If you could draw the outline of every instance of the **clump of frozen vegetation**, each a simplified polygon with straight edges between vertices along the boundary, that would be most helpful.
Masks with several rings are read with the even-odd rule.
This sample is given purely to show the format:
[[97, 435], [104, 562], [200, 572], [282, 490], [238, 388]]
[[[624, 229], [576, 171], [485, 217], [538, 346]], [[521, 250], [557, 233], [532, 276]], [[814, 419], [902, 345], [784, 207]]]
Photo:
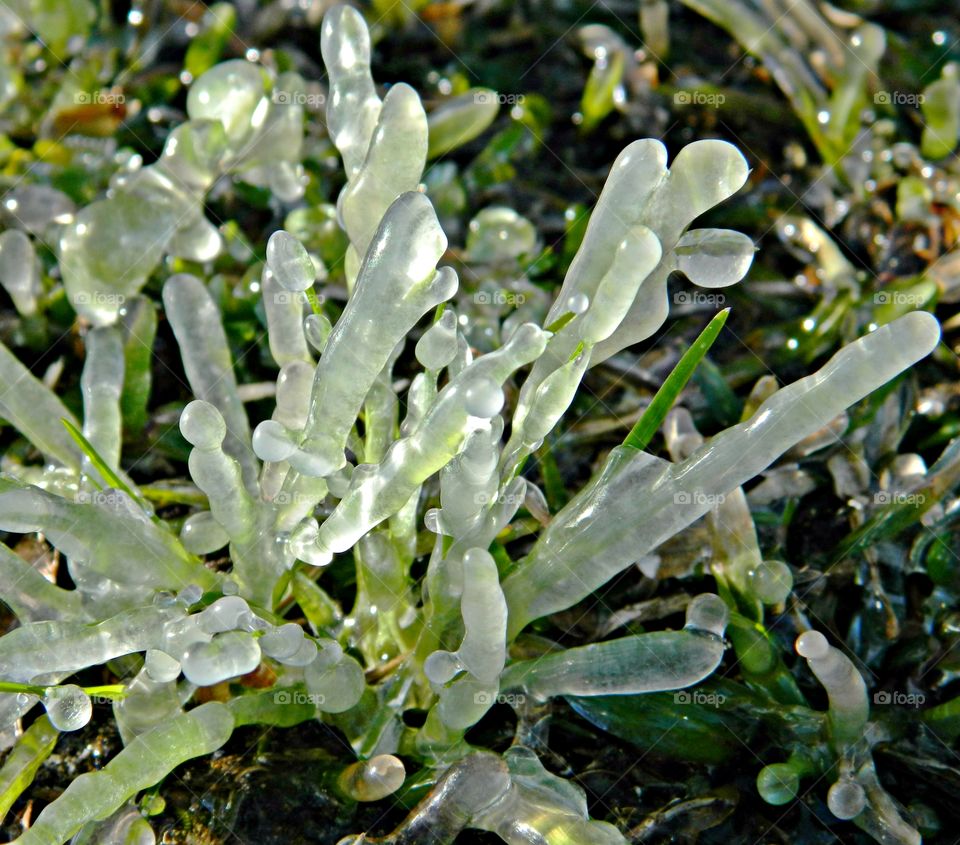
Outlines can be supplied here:
[[[205, 261], [221, 248], [219, 233], [203, 216], [203, 195], [219, 175], [238, 172], [289, 200], [298, 197], [302, 109], [270, 90], [299, 90], [300, 78], [270, 78], [251, 62], [227, 62], [195, 80], [188, 99], [189, 121], [172, 134], [159, 161], [116, 183], [110, 196], [80, 211], [59, 244], [64, 285], [79, 314], [87, 318], [83, 424], [5, 348], [0, 348], [0, 411], [44, 455], [42, 467], [8, 462], [0, 486], [0, 530], [41, 534], [65, 556], [75, 590], [54, 586], [6, 547], [0, 550], [0, 594], [22, 624], [0, 639], [0, 727], [8, 727], [40, 704], [48, 713], [42, 729], [76, 730], [92, 717], [91, 696], [110, 696], [125, 748], [97, 772], [80, 776], [35, 819], [20, 845], [61, 843], [107, 818], [109, 842], [131, 834], [130, 800], [185, 760], [221, 748], [238, 725], [282, 725], [335, 716], [359, 758], [338, 775], [335, 788], [353, 801], [378, 800], [400, 789], [407, 775], [397, 754], [420, 759], [438, 782], [389, 842], [450, 842], [465, 825], [494, 832], [508, 843], [626, 842], [614, 825], [589, 819], [582, 791], [548, 771], [521, 741], [502, 757], [470, 745], [465, 735], [499, 699], [522, 707], [559, 696], [627, 695], [685, 688], [710, 676], [724, 657], [729, 602], [706, 593], [689, 602], [684, 629], [635, 635], [520, 658], [510, 648], [528, 623], [576, 604], [697, 519], [788, 450], [933, 350], [940, 328], [929, 313], [909, 313], [840, 350], [818, 373], [769, 394], [750, 418], [706, 441], [689, 431], [670, 462], [627, 443], [612, 451], [595, 477], [546, 524], [522, 560], [490, 552], [522, 506], [543, 513], [543, 494], [520, 474], [525, 461], [564, 416], [588, 368], [653, 334], [667, 320], [667, 277], [676, 270], [704, 288], [734, 284], [750, 267], [754, 244], [735, 231], [687, 228], [698, 216], [741, 189], [749, 173], [743, 155], [724, 141], [697, 141], [679, 152], [668, 169], [666, 149], [657, 140], [636, 140], [619, 155], [545, 325], [520, 323], [500, 347], [476, 356], [465, 338], [466, 316], [456, 314], [457, 273], [441, 263], [448, 243], [429, 198], [419, 190], [432, 136], [417, 92], [401, 83], [380, 100], [370, 74], [370, 42], [362, 17], [350, 8], [334, 8], [323, 23], [322, 50], [329, 78], [327, 125], [348, 175], [337, 209], [350, 244], [345, 265], [350, 298], [333, 326], [311, 296], [325, 269], [292, 234], [278, 230], [268, 241], [261, 288], [277, 375], [275, 412], [252, 428], [242, 403], [218, 307], [202, 279], [181, 272], [166, 279], [162, 300], [195, 398], [179, 417], [193, 481], [207, 501], [174, 533], [120, 468], [124, 344], [133, 331], [152, 336], [148, 302], [135, 296], [165, 254]], [[847, 750], [868, 720], [862, 679], [815, 631], [797, 645], [829, 692], [831, 736], [842, 764], [828, 804], [839, 818], [859, 818], [884, 841], [914, 841], [875, 777], [867, 749]], [[758, 602], [779, 601], [790, 588], [789, 570], [770, 564], [726, 572], [733, 586]], [[357, 602], [345, 616], [315, 581], [326, 565], [348, 553], [356, 564]], [[34, 258], [29, 244], [5, 242], [2, 254], [22, 311], [30, 309]], [[119, 684], [92, 689], [69, 683], [79, 671], [132, 655], [138, 668]], [[393, 365], [410, 349], [421, 366], [401, 402]], [[435, 535], [424, 579], [414, 583], [411, 572], [423, 526]], [[199, 687], [228, 687], [228, 700], [193, 705]], [[410, 706], [428, 711], [422, 728], [405, 727], [400, 716]], [[205, 567], [202, 556], [227, 549], [229, 572]], [[235, 683], [254, 671], [271, 678], [265, 691]], [[762, 776], [766, 795], [791, 772]], [[308, 629], [285, 618], [295, 606], [310, 622]], [[32, 727], [23, 739], [48, 742]], [[740, 518], [734, 494], [728, 517]]]

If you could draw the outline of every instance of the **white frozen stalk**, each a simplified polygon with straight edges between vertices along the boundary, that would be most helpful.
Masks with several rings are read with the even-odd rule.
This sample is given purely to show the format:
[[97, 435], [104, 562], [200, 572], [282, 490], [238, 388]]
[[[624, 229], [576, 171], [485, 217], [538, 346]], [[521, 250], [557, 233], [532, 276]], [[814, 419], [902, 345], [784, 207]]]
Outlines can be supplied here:
[[513, 746], [504, 754], [509, 770], [510, 788], [496, 800], [480, 810], [471, 821], [471, 826], [496, 833], [508, 845], [587, 843], [591, 845], [627, 845], [627, 841], [613, 824], [589, 819], [586, 796], [580, 787], [547, 771], [532, 750], [523, 746]]
[[194, 400], [185, 407], [180, 419], [180, 430], [186, 440], [194, 447], [190, 454], [188, 463], [191, 476], [199, 488], [208, 496], [212, 514], [233, 542], [245, 545], [250, 543], [256, 530], [256, 501], [247, 493], [242, 484], [240, 467], [237, 461], [224, 451], [226, 425], [218, 409], [210, 403], [202, 400]]
[[[183, 712], [177, 685], [174, 681], [178, 677], [180, 669], [179, 662], [163, 655], [166, 659], [171, 661], [176, 668], [176, 673], [167, 681], [158, 681], [143, 668], [130, 680], [124, 684], [125, 696], [113, 702], [113, 714], [125, 745], [130, 743], [133, 738], [177, 716]], [[148, 654], [163, 654], [157, 650], [150, 650]]]
[[[280, 427], [279, 433], [290, 432], [284, 436], [293, 439], [293, 433], [302, 430], [308, 416], [311, 387], [314, 374], [314, 366], [298, 359], [281, 366], [276, 385], [276, 404], [271, 420]], [[289, 469], [289, 464], [285, 461], [277, 462], [265, 461], [260, 480], [261, 495], [268, 501], [273, 500], [280, 491]], [[258, 448], [258, 429], [254, 431], [253, 446], [256, 453]]]
[[611, 264], [600, 279], [591, 300], [585, 292], [574, 290], [562, 305], [559, 297], [552, 310], [573, 312], [577, 316], [552, 337], [544, 355], [535, 365], [521, 392], [513, 422], [510, 442], [504, 452], [505, 468], [513, 469], [524, 456], [537, 447], [568, 407], [591, 360], [594, 346], [608, 338], [622, 322], [632, 305], [642, 284], [661, 259], [661, 245], [655, 234], [646, 226], [638, 224], [626, 231], [623, 239], [615, 248]]
[[[692, 143], [679, 152], [668, 171], [666, 147], [656, 139], [641, 139], [627, 146], [614, 162], [585, 234], [547, 318], [548, 326], [572, 309], [569, 304], [586, 301], [588, 310], [561, 330], [524, 384], [515, 413], [521, 429], [537, 390], [550, 373], [567, 362], [581, 339], [588, 346], [591, 366], [628, 346], [651, 336], [665, 321], [668, 311], [666, 280], [678, 266], [677, 247], [683, 252], [685, 269], [695, 274], [694, 282], [714, 286], [735, 283], [748, 270], [753, 252], [752, 242], [736, 233], [706, 234], [681, 242], [684, 229], [699, 215], [736, 192], [745, 183], [749, 169], [741, 153], [729, 143], [711, 140]], [[520, 436], [515, 434], [505, 453], [511, 463], [522, 457]], [[712, 278], [710, 270], [722, 265], [722, 275]], [[703, 254], [708, 258], [706, 266], [697, 258]]]
[[445, 387], [412, 433], [394, 443], [380, 464], [355, 469], [350, 489], [321, 527], [310, 549], [300, 549], [311, 554], [311, 562], [331, 558], [333, 553], [347, 550], [372, 528], [402, 508], [422, 483], [448, 463], [459, 451], [467, 434], [473, 429], [488, 424], [469, 413], [467, 407], [472, 398], [476, 401], [479, 387], [484, 393], [492, 386], [498, 389], [512, 372], [541, 355], [546, 342], [546, 333], [533, 324], [523, 324], [503, 347], [476, 360]]
[[808, 631], [797, 637], [796, 646], [797, 653], [806, 659], [808, 666], [826, 690], [829, 698], [829, 714], [832, 740], [838, 751], [843, 752], [853, 743], [860, 739], [869, 716], [869, 704], [866, 687], [862, 677], [848, 657], [839, 650], [831, 646], [824, 635], [817, 631]]
[[355, 9], [340, 5], [329, 10], [323, 19], [321, 34], [321, 54], [330, 80], [326, 114], [328, 133], [342, 155], [348, 179], [355, 177], [364, 162], [381, 110], [381, 102], [377, 95], [370, 70], [371, 47], [369, 33], [361, 14]]
[[479, 516], [497, 497], [499, 477], [496, 471], [503, 425], [502, 418], [496, 416], [489, 427], [476, 430], [467, 437], [460, 453], [440, 471], [440, 493], [441, 509], [439, 513], [440, 527], [444, 533], [460, 538], [474, 526]]
[[250, 432], [245, 410], [239, 396], [228, 344], [221, 320], [220, 311], [201, 281], [192, 275], [180, 273], [168, 278], [163, 289], [163, 300], [166, 314], [178, 342], [187, 378], [195, 396], [215, 406], [226, 425], [224, 451], [239, 462], [245, 488], [252, 494], [256, 494], [259, 468], [250, 444]]
[[679, 689], [695, 684], [713, 672], [721, 660], [724, 650], [723, 634], [728, 618], [726, 606], [719, 596], [703, 593], [693, 599], [688, 607], [684, 630], [677, 632], [653, 632], [570, 649], [511, 665], [501, 678], [501, 689], [518, 688], [539, 701], [559, 695], [576, 695], [585, 696], [640, 693]]
[[283, 230], [278, 230], [272, 234], [267, 243], [266, 256], [266, 264], [281, 289], [291, 292], [299, 292], [307, 290], [313, 285], [316, 277], [316, 269], [307, 251], [295, 236]]
[[[84, 417], [83, 434], [109, 467], [114, 471], [118, 470], [121, 447], [121, 429], [122, 423], [120, 403], [124, 379], [124, 364], [123, 341], [120, 327], [91, 328], [86, 337], [86, 359], [81, 378], [81, 387], [84, 405]], [[96, 473], [88, 457], [84, 456], [83, 471], [88, 474]]]
[[437, 651], [425, 661], [424, 670], [433, 683], [444, 683], [452, 679], [450, 671], [464, 669], [481, 682], [493, 685], [503, 669], [506, 658], [506, 606], [500, 586], [497, 566], [492, 556], [484, 549], [474, 548], [465, 554], [463, 560], [463, 589], [461, 609], [465, 634], [459, 648], [455, 653]]
[[38, 622], [24, 625], [0, 638], [0, 678], [20, 683], [30, 683], [38, 676], [71, 674], [87, 667], [105, 663], [117, 657], [162, 645], [163, 625], [182, 616], [182, 611], [170, 608], [148, 607], [122, 613], [95, 625], [84, 622]]
[[503, 583], [510, 611], [511, 638], [533, 619], [572, 606], [640, 557], [707, 512], [715, 499], [753, 478], [785, 451], [826, 424], [847, 408], [931, 352], [939, 340], [939, 325], [932, 315], [914, 311], [843, 348], [818, 372], [784, 388], [765, 401], [749, 420], [723, 431], [681, 463], [673, 464], [622, 446], [614, 450], [598, 476], [556, 516], [527, 557]]
[[361, 168], [347, 183], [339, 198], [339, 211], [352, 245], [360, 257], [365, 254], [385, 212], [399, 195], [416, 189], [421, 180], [427, 152], [427, 120], [419, 97], [414, 89], [402, 82], [391, 87], [384, 98], [377, 125]]
[[261, 277], [262, 299], [267, 320], [268, 340], [271, 355], [280, 368], [293, 361], [312, 363], [313, 359], [308, 350], [304, 327], [303, 305], [305, 300], [303, 292], [290, 290], [280, 283], [275, 273], [265, 267]]
[[218, 577], [185, 551], [174, 535], [152, 521], [138, 504], [120, 490], [107, 490], [98, 494], [91, 504], [75, 502], [34, 487], [20, 486], [0, 478], [0, 529], [20, 533], [39, 531], [69, 560], [70, 573], [78, 589], [92, 602], [102, 602], [112, 610], [148, 602], [153, 590], [177, 590], [193, 582], [209, 588], [216, 584]]
[[395, 349], [423, 315], [456, 292], [457, 276], [449, 267], [434, 271], [447, 243], [431, 203], [422, 193], [405, 193], [390, 206], [364, 260], [353, 294], [327, 341], [315, 376], [309, 416], [301, 445], [309, 460], [293, 464], [302, 472], [317, 476], [328, 475], [345, 465], [344, 447], [364, 400]]

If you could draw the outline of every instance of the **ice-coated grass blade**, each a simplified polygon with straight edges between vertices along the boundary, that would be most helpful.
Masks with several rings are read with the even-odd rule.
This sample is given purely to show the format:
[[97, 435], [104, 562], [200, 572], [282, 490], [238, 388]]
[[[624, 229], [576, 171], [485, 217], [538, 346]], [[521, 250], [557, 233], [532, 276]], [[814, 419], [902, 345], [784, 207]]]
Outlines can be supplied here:
[[[60, 420], [74, 441], [87, 457], [94, 468], [100, 475], [102, 480], [106, 486], [121, 490], [147, 509], [142, 498], [135, 492], [114, 472], [78, 428], [66, 417]], [[98, 488], [102, 489], [95, 480], [91, 479]]]
[[59, 734], [45, 715], [38, 719], [24, 733], [0, 770], [0, 821], [4, 818], [12, 805], [33, 780], [39, 768], [52, 752]]
[[74, 419], [71, 413], [56, 395], [31, 373], [5, 345], [0, 344], [0, 415], [11, 424], [41, 452], [47, 457], [75, 471], [79, 471], [82, 459], [82, 455], [70, 438], [56, 422], [62, 418]]
[[217, 702], [210, 702], [181, 715], [137, 737], [102, 769], [78, 776], [57, 799], [46, 806], [29, 830], [14, 841], [22, 845], [47, 845], [66, 842], [91, 818], [105, 818], [120, 807], [136, 793], [157, 783], [185, 760], [212, 753], [226, 742], [234, 728], [234, 720], [227, 707]]
[[659, 429], [670, 409], [717, 338], [725, 323], [730, 312], [730, 307], [719, 312], [710, 322], [683, 356], [658, 391], [649, 405], [623, 442], [623, 446], [640, 450], [645, 449]]

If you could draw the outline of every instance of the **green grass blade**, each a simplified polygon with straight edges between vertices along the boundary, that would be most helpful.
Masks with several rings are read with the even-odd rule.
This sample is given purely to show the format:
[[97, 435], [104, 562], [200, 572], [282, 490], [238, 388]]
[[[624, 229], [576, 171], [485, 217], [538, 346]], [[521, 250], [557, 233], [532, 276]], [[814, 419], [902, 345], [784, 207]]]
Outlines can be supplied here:
[[96, 469], [102, 480], [107, 486], [121, 490], [142, 506], [144, 505], [143, 499], [127, 485], [107, 464], [78, 428], [64, 417], [61, 421], [70, 435], [90, 461], [92, 466]]
[[658, 391], [640, 419], [636, 423], [624, 441], [624, 446], [640, 450], [644, 450], [660, 427], [668, 412], [721, 331], [730, 312], [730, 308], [726, 308], [716, 315], [682, 357], [667, 379]]
[[0, 770], [0, 821], [4, 818], [16, 800], [32, 782], [38, 770], [53, 750], [59, 733], [50, 723], [45, 715], [36, 720], [24, 733]]

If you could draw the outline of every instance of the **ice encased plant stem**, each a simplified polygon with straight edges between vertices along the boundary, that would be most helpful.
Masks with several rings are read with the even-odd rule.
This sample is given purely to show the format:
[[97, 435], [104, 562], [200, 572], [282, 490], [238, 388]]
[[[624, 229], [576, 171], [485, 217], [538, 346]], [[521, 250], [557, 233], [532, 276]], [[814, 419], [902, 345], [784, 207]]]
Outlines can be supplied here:
[[615, 449], [596, 478], [553, 519], [528, 556], [503, 583], [510, 613], [510, 633], [514, 637], [529, 621], [567, 607], [585, 597], [631, 563], [707, 512], [714, 500], [757, 475], [794, 444], [825, 426], [839, 413], [933, 351], [940, 337], [938, 320], [925, 312], [912, 312], [841, 349], [820, 371], [774, 393], [749, 420], [720, 433], [682, 462], [673, 464], [625, 447]]

